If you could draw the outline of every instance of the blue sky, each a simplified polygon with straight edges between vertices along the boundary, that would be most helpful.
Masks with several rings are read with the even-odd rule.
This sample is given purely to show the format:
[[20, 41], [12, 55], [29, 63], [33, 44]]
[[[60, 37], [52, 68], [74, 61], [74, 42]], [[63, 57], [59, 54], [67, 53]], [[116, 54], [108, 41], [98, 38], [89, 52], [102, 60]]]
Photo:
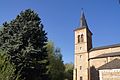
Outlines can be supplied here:
[[0, 0], [0, 24], [1, 26], [3, 22], [8, 21], [9, 21], [15, 18], [17, 14], [18, 14], [23, 10], [30, 8], [37, 12], [42, 20], [42, 22], [44, 25], [44, 29], [48, 32], [48, 36], [49, 40], [52, 40], [56, 46], [61, 48], [62, 56], [63, 54], [63, 59], [65, 63], [74, 61], [74, 32], [73, 30], [80, 26], [80, 14], [81, 8], [83, 8], [87, 21], [89, 27], [93, 34], [93, 45], [94, 47], [107, 45], [111, 44], [120, 43], [120, 5], [118, 1], [119, 0]]

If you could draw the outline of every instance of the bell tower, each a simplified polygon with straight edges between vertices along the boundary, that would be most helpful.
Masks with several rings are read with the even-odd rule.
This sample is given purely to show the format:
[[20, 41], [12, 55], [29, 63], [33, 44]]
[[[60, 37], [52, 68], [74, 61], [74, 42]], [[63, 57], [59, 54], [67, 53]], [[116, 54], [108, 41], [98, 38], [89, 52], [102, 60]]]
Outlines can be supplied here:
[[80, 26], [76, 29], [74, 30], [75, 36], [75, 48], [74, 52], [75, 50], [74, 59], [75, 59], [74, 62], [74, 71], [73, 80], [88, 80], [89, 73], [88, 75], [89, 71], [88, 70], [88, 65], [89, 51], [92, 47], [92, 32], [89, 30], [85, 16], [83, 10], [81, 13], [80, 24]]

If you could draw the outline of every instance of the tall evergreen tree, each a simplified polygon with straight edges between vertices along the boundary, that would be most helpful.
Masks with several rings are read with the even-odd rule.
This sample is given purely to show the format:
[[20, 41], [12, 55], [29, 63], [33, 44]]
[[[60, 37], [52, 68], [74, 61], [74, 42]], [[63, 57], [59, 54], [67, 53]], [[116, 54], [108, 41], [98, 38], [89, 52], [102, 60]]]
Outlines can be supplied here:
[[47, 69], [48, 63], [48, 56], [47, 51], [45, 46], [47, 41], [47, 37], [46, 36], [47, 34], [44, 29], [43, 31], [43, 26], [39, 17], [37, 13], [33, 13], [35, 12], [30, 9], [26, 9], [28, 10], [23, 11], [13, 20], [9, 23], [5, 22], [3, 25], [3, 28], [1, 32], [0, 30], [0, 48], [7, 51], [7, 52], [10, 56], [10, 61], [15, 64], [16, 69], [15, 74], [21, 73], [21, 77], [20, 78], [24, 80], [48, 80], [48, 67]]

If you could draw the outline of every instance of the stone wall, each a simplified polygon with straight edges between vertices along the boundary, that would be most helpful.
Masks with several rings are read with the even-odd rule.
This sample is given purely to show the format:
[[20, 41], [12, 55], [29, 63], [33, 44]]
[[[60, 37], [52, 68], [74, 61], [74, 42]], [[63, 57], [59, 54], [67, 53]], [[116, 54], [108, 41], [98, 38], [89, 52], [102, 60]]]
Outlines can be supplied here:
[[120, 69], [107, 69], [103, 70], [99, 70], [99, 76], [100, 80], [120, 80]]

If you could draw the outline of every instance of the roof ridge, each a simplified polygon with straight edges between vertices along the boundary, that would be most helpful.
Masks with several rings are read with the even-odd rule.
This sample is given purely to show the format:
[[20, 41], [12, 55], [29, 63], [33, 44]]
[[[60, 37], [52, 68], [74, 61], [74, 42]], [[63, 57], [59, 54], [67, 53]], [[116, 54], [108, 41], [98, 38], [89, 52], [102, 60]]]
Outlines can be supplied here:
[[102, 46], [95, 47], [89, 50], [92, 51], [102, 49], [109, 48], [116, 47], [120, 46], [120, 43], [116, 43], [118, 44], [114, 44]]
[[96, 59], [100, 58], [111, 57], [120, 56], [120, 52], [110, 52], [112, 53], [107, 53], [101, 54], [97, 56], [96, 56], [88, 59]]

